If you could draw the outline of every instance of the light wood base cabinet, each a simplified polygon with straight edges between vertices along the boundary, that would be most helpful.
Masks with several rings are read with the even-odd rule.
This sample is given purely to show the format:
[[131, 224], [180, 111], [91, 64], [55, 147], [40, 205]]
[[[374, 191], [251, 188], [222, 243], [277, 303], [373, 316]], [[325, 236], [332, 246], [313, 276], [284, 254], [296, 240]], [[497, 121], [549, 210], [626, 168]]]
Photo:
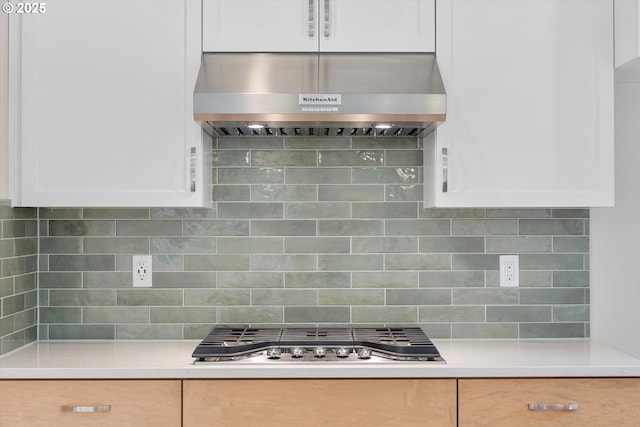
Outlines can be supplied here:
[[0, 384], [0, 426], [5, 427], [46, 427], [54, 426], [77, 427], [107, 427], [111, 426], [126, 427], [181, 427], [181, 380], [2, 380]]
[[[41, 427], [48, 426], [83, 427], [199, 427], [204, 426], [227, 427], [313, 427], [325, 425], [335, 427], [529, 427], [640, 427], [640, 378], [521, 378], [515, 379], [239, 379], [167, 380], [0, 380], [0, 427]], [[530, 410], [529, 404], [547, 405], [546, 410]], [[578, 404], [574, 411], [564, 406]]]
[[335, 427], [383, 426], [394, 427], [451, 427], [456, 426], [456, 379], [450, 379], [354, 379], [342, 380], [336, 379], [266, 380], [185, 380], [183, 385], [184, 407], [184, 427], [198, 427], [206, 425], [220, 427], [246, 427], [250, 426], [271, 427], [295, 426], [300, 427], [330, 426]]
[[[576, 378], [566, 379], [459, 379], [458, 405], [459, 409], [459, 427], [481, 427], [485, 426], [498, 427], [525, 427], [529, 426], [542, 427], [612, 427], [640, 427], [640, 378]], [[529, 404], [548, 405], [537, 410], [529, 409]], [[569, 410], [568, 404], [577, 404], [577, 409]]]

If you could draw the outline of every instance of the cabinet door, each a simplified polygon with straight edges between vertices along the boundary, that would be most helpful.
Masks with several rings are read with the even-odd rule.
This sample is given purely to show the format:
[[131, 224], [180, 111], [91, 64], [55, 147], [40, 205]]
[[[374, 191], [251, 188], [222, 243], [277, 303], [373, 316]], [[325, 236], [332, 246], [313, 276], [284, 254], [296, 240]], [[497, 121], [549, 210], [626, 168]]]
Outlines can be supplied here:
[[330, 52], [435, 52], [435, 0], [319, 0], [322, 4], [320, 22], [320, 50]]
[[[595, 378], [591, 379], [577, 378], [575, 379], [489, 379], [485, 380], [465, 379], [459, 380], [459, 427], [466, 427], [575, 427], [606, 427], [610, 426], [623, 427], [637, 426], [640, 419], [640, 378]], [[529, 404], [539, 404], [538, 409], [529, 409]], [[574, 410], [568, 410], [568, 404], [574, 404]]]
[[[131, 1], [127, 0], [52, 0], [46, 4], [46, 13], [10, 16], [21, 29], [16, 47], [21, 47], [21, 81], [16, 82], [21, 92], [20, 104], [21, 121], [19, 141], [21, 171], [17, 204], [27, 206], [202, 206], [208, 195], [203, 187], [203, 136], [192, 114], [193, 91], [200, 63], [200, 7], [196, 2], [180, 0]], [[192, 167], [195, 166], [196, 192], [191, 191]], [[190, 156], [195, 148], [195, 162]]]
[[[0, 62], [0, 199], [7, 199], [9, 194], [8, 185], [9, 171], [8, 149], [8, 61], [4, 60]], [[8, 15], [3, 12], [0, 16], [0, 56], [3, 58], [8, 58]]]
[[263, 0], [203, 0], [203, 49], [208, 52], [221, 51], [276, 52], [296, 51], [309, 52], [321, 51], [334, 52], [433, 52], [435, 48], [435, 0], [276, 0], [267, 2]]
[[294, 51], [306, 52], [318, 50], [318, 19], [319, 13], [317, 0], [203, 0], [203, 51], [208, 52], [250, 51], [255, 52]]
[[185, 380], [183, 384], [183, 427], [197, 427], [208, 425], [222, 427], [244, 427], [251, 426], [274, 427], [292, 426], [301, 427], [331, 426], [338, 427], [366, 427], [370, 426], [391, 427], [451, 427], [456, 426], [456, 380], [376, 379], [357, 379], [341, 380], [319, 379], [286, 379], [266, 380]]
[[[447, 94], [447, 120], [437, 128], [435, 138], [425, 141], [425, 205], [444, 207], [578, 207], [612, 205], [613, 198], [613, 2], [581, 0], [437, 0], [437, 55]], [[448, 175], [447, 191], [443, 192], [443, 148], [447, 149]]]
[[640, 0], [615, 0], [615, 63], [616, 67], [620, 66], [630, 61], [640, 58]]
[[4, 427], [46, 427], [50, 426], [83, 427], [120, 427], [125, 426], [148, 427], [181, 427], [181, 380], [60, 380], [12, 381], [0, 381], [0, 424]]

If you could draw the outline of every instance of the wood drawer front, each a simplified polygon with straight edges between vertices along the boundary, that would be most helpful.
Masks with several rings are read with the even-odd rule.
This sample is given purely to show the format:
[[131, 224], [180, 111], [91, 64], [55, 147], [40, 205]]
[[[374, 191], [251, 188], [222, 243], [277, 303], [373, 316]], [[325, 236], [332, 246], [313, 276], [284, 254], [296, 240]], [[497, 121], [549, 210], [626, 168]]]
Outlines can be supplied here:
[[456, 426], [456, 380], [366, 379], [356, 379], [340, 380], [336, 379], [266, 380], [185, 380], [183, 385], [184, 427], [200, 427], [206, 425], [221, 427], [246, 427], [250, 426], [271, 427], [293, 426], [297, 427], [324, 426], [341, 427], [378, 426], [399, 427], [443, 427]]
[[[7, 380], [0, 383], [0, 426], [5, 427], [42, 427], [46, 426], [85, 427], [101, 426], [138, 427], [179, 427], [181, 423], [181, 380]], [[107, 412], [77, 413], [62, 408], [74, 406], [90, 409], [101, 405], [109, 405], [111, 409]]]
[[[484, 380], [466, 379], [459, 380], [459, 427], [478, 427], [482, 426], [501, 427], [527, 426], [544, 427], [552, 426], [565, 427], [577, 426], [620, 427], [636, 427], [640, 425], [640, 378], [578, 378], [574, 379], [488, 379]], [[533, 411], [528, 408], [529, 403], [560, 404], [578, 403], [579, 408], [574, 411], [551, 410], [547, 411]]]

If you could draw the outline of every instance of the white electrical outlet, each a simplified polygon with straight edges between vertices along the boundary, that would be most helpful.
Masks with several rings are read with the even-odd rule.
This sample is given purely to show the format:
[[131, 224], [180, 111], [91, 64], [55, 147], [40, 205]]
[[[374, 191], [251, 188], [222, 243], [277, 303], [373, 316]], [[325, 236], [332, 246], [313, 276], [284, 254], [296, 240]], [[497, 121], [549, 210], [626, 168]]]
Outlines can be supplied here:
[[132, 267], [133, 287], [152, 287], [152, 255], [133, 255], [132, 258]]
[[500, 286], [503, 287], [519, 287], [519, 255], [501, 255], [499, 258]]

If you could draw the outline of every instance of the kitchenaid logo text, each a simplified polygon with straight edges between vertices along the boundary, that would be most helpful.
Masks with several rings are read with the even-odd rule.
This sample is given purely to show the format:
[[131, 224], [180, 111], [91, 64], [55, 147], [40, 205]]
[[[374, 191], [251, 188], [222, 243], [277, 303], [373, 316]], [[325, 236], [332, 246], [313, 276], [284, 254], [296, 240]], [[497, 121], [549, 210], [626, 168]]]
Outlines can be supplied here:
[[341, 105], [341, 94], [299, 94], [299, 105]]

